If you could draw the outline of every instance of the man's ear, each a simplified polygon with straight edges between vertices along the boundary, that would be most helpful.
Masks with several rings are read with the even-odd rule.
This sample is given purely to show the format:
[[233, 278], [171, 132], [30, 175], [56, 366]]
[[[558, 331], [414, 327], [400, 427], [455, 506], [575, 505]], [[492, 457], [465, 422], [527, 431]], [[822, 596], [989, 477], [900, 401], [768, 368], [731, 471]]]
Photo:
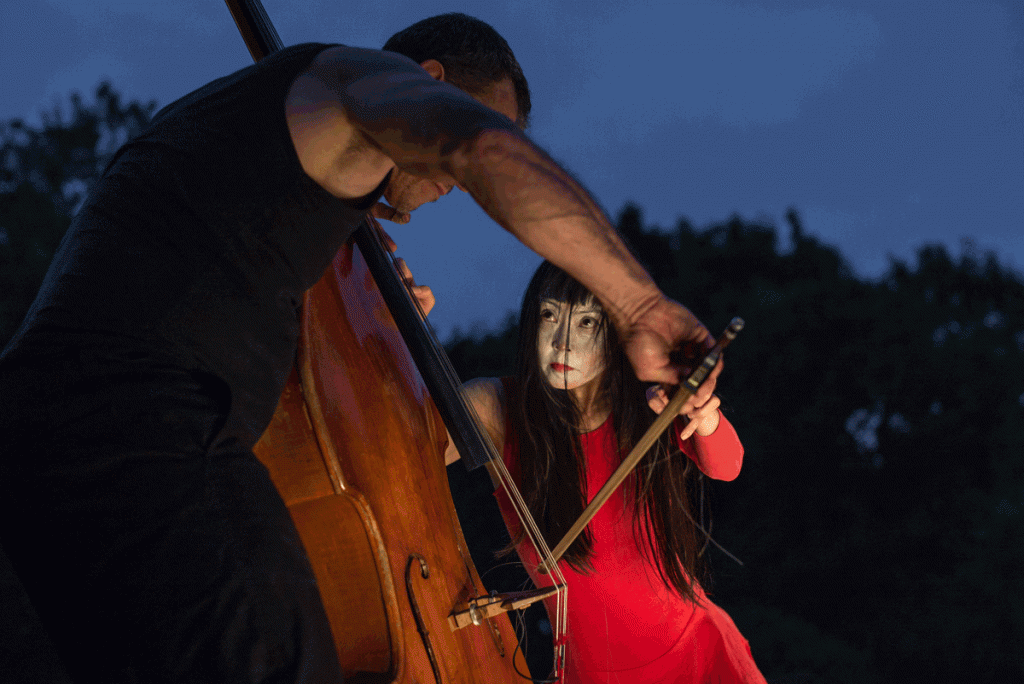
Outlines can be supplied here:
[[421, 66], [434, 78], [441, 81], [445, 81], [445, 71], [443, 65], [438, 61], [434, 59], [429, 59], [421, 63]]

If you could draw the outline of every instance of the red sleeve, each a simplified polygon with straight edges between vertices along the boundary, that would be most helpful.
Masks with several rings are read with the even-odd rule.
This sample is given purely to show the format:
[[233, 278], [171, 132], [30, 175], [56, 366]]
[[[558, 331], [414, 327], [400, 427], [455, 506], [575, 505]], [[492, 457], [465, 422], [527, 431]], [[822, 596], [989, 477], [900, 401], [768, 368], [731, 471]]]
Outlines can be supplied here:
[[677, 418], [672, 425], [674, 443], [692, 460], [704, 474], [716, 480], [731, 481], [737, 477], [742, 467], [743, 447], [734, 428], [721, 412], [719, 424], [714, 433], [705, 437], [695, 434], [684, 442], [680, 443], [679, 437], [686, 424], [684, 416]]

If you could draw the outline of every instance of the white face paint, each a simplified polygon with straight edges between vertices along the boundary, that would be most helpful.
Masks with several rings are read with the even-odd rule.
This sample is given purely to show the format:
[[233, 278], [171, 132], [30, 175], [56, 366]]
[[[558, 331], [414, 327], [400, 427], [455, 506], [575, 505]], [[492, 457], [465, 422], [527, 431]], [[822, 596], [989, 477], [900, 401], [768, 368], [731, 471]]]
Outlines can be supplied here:
[[539, 364], [542, 374], [555, 389], [571, 390], [580, 387], [599, 377], [605, 367], [604, 348], [606, 331], [601, 323], [604, 315], [599, 305], [592, 299], [583, 304], [571, 307], [567, 302], [543, 297], [540, 302], [540, 311], [537, 343]]

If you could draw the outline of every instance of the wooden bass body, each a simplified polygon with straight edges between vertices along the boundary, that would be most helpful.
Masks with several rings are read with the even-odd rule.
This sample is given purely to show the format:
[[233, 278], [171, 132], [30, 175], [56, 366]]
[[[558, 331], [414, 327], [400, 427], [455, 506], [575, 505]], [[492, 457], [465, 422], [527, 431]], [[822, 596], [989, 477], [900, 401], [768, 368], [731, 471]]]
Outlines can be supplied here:
[[503, 615], [453, 631], [448, 615], [486, 593], [470, 558], [451, 497], [444, 465], [446, 430], [358, 248], [350, 241], [339, 253], [323, 278], [305, 295], [296, 365], [271, 423], [255, 449], [288, 506], [314, 569], [344, 674], [351, 682], [520, 682], [529, 672], [508, 617]]

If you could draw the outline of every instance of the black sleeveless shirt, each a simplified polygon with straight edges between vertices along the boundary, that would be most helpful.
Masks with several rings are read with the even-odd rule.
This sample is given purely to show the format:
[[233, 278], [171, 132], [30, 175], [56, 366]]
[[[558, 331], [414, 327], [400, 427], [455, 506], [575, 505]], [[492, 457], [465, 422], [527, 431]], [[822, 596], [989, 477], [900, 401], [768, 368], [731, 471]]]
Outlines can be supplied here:
[[[313, 285], [383, 191], [388, 178], [370, 195], [355, 203], [333, 197], [304, 173], [291, 141], [285, 118], [285, 99], [292, 81], [328, 44], [303, 44], [279, 51], [259, 63], [211, 83], [162, 109], [147, 132], [120, 148], [66, 234], [33, 307], [4, 353], [0, 374], [27, 361], [39, 369], [44, 358], [80, 359], [98, 351], [114, 374], [120, 358], [135, 369], [141, 361], [211, 374], [225, 383], [231, 394], [225, 430], [239, 446], [251, 447], [268, 424], [293, 363], [298, 333], [298, 311], [303, 291]], [[31, 390], [19, 385], [17, 395]]]

